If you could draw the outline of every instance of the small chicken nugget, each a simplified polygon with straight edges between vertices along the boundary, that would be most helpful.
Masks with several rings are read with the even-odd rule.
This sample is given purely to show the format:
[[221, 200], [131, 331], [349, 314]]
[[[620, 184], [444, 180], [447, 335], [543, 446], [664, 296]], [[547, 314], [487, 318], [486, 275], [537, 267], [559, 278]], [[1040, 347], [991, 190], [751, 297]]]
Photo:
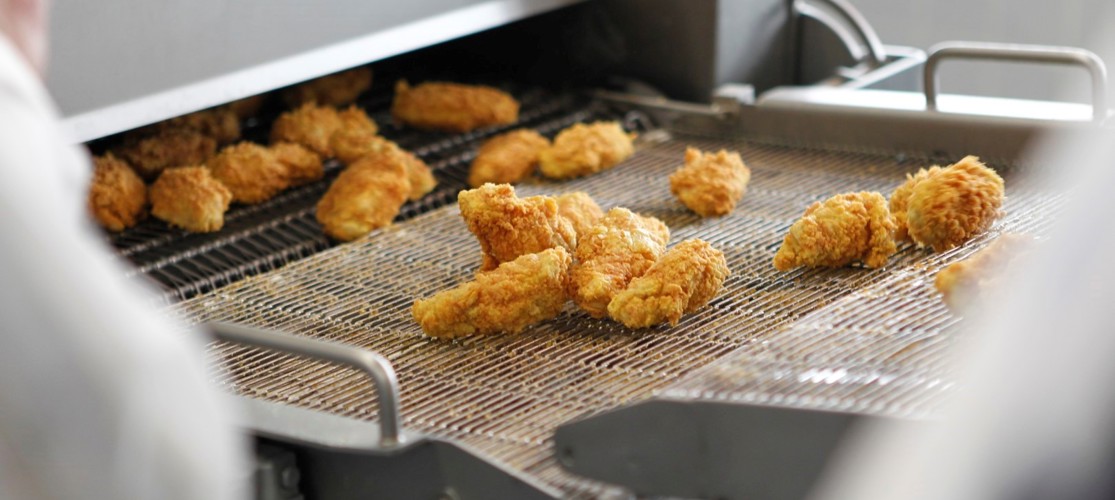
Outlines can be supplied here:
[[271, 135], [271, 143], [292, 142], [306, 147], [323, 157], [333, 157], [334, 153], [330, 145], [333, 134], [342, 127], [342, 122], [338, 111], [331, 107], [323, 107], [308, 103], [295, 110], [284, 113], [277, 118], [272, 126]]
[[723, 253], [701, 239], [690, 239], [680, 243], [666, 253], [641, 276], [634, 279], [627, 288], [615, 296], [608, 306], [608, 314], [615, 320], [631, 328], [645, 328], [668, 321], [672, 326], [676, 326], [682, 315], [696, 311], [710, 302], [722, 288], [723, 283], [730, 273]]
[[281, 95], [291, 109], [308, 103], [329, 106], [341, 106], [353, 103], [360, 95], [371, 87], [372, 81], [372, 72], [369, 68], [360, 67], [321, 77], [284, 90]]
[[990, 295], [995, 295], [1014, 264], [1031, 249], [1035, 242], [1031, 236], [1019, 234], [1003, 234], [989, 245], [961, 261], [951, 264], [936, 275], [935, 286], [946, 304], [952, 311], [959, 311], [966, 307], [978, 306]]
[[386, 152], [372, 152], [348, 167], [336, 178], [317, 206], [316, 218], [328, 235], [340, 241], [350, 241], [363, 236], [376, 229], [390, 224], [406, 200], [410, 190], [405, 167], [399, 156]]
[[451, 338], [476, 334], [517, 333], [526, 327], [557, 316], [561, 311], [565, 302], [563, 286], [571, 261], [569, 253], [563, 248], [558, 247], [531, 254], [525, 254], [490, 271], [479, 273], [474, 280], [436, 294], [428, 299], [415, 301], [412, 311], [414, 317], [428, 335], [444, 338]]
[[468, 180], [469, 185], [475, 188], [487, 183], [515, 183], [529, 177], [538, 163], [539, 153], [550, 145], [550, 141], [533, 130], [527, 129], [517, 129], [491, 138], [482, 145], [471, 165]]
[[637, 215], [626, 209], [617, 207], [612, 209], [579, 239], [575, 253], [578, 263], [572, 268], [567, 292], [578, 306], [592, 316], [598, 318], [606, 316], [609, 304], [617, 294], [627, 288], [631, 280], [642, 275], [658, 260], [665, 250], [669, 237], [669, 228], [656, 218]]
[[496, 88], [478, 85], [470, 85], [442, 82], [428, 82], [412, 87], [403, 79], [396, 83], [394, 102], [392, 106], [392, 116], [398, 122], [415, 128], [451, 132], [466, 132], [485, 126], [514, 124], [518, 119], [519, 104], [512, 96]]
[[633, 140], [636, 134], [626, 134], [619, 123], [613, 122], [597, 122], [590, 124], [577, 123], [561, 131], [555, 138], [551, 146], [541, 150], [539, 160], [541, 174], [554, 179], [567, 179], [591, 174], [611, 168], [634, 154]]
[[558, 203], [554, 198], [546, 196], [517, 197], [513, 187], [507, 184], [485, 184], [479, 188], [461, 191], [457, 197], [462, 218], [479, 241], [483, 254], [482, 270], [494, 269], [501, 263], [514, 260], [521, 255], [540, 252], [549, 248], [562, 247], [568, 249], [576, 247], [576, 234], [569, 220], [559, 215]]
[[286, 165], [280, 162], [268, 148], [251, 142], [242, 142], [235, 145], [227, 147], [206, 163], [213, 176], [228, 188], [233, 196], [233, 201], [246, 204], [255, 204], [268, 200], [289, 186]]
[[324, 169], [322, 160], [316, 153], [298, 144], [283, 142], [271, 145], [270, 150], [276, 159], [285, 169], [285, 179], [290, 186], [299, 186], [319, 180], [324, 177]]
[[135, 225], [144, 216], [147, 203], [147, 186], [131, 167], [108, 152], [105, 156], [94, 158], [95, 169], [88, 197], [88, 207], [95, 220], [110, 231], [118, 232]]
[[750, 170], [744, 164], [739, 153], [721, 150], [716, 153], [703, 153], [695, 148], [688, 147], [685, 156], [685, 164], [669, 177], [671, 192], [685, 205], [691, 210], [704, 217], [723, 215], [731, 212], [745, 193], [750, 177]]
[[171, 130], [141, 139], [131, 140], [113, 152], [132, 166], [141, 177], [148, 180], [156, 178], [165, 168], [187, 165], [202, 164], [216, 153], [217, 143], [214, 139], [198, 132], [186, 130]]
[[1004, 199], [1004, 181], [995, 171], [987, 167], [974, 156], [969, 156], [914, 185], [909, 198], [906, 214], [909, 237], [920, 247], [930, 247], [939, 252], [958, 246], [977, 234], [987, 229], [1002, 213], [1000, 209]]
[[569, 220], [579, 238], [590, 230], [604, 215], [599, 205], [585, 192], [578, 191], [563, 194], [556, 196], [559, 214]]
[[799, 266], [816, 267], [840, 267], [856, 261], [862, 261], [866, 267], [882, 267], [897, 248], [893, 239], [894, 223], [887, 207], [887, 200], [880, 194], [875, 192], [842, 193], [823, 201], [812, 204], [790, 228], [773, 260], [774, 267], [782, 272]]
[[151, 186], [149, 192], [152, 214], [170, 225], [180, 227], [192, 232], [211, 232], [220, 230], [224, 222], [224, 214], [228, 209], [232, 199], [232, 194], [223, 184], [211, 176], [209, 169], [199, 166], [166, 169]]
[[918, 170], [914, 175], [907, 174], [907, 180], [892, 193], [889, 202], [889, 208], [896, 225], [895, 236], [895, 241], [904, 241], [909, 240], [907, 224], [907, 212], [909, 199], [916, 185], [928, 178], [939, 173], [942, 169], [938, 166], [932, 166], [928, 170], [923, 168]]

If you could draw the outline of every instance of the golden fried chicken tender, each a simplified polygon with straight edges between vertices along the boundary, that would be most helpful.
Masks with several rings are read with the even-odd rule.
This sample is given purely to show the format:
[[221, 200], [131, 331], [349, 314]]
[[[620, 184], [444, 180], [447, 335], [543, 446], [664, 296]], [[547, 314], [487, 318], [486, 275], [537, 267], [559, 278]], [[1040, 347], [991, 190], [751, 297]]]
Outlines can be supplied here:
[[268, 98], [268, 94], [260, 94], [233, 101], [224, 106], [231, 111], [240, 119], [246, 119], [255, 116], [263, 106]]
[[517, 129], [494, 137], [482, 144], [471, 165], [468, 180], [469, 185], [475, 188], [487, 183], [515, 183], [529, 177], [538, 162], [540, 151], [550, 145], [550, 141], [533, 130], [527, 129]]
[[750, 170], [744, 164], [738, 152], [729, 152], [723, 149], [715, 153], [702, 153], [699, 149], [688, 147], [685, 156], [685, 164], [669, 177], [671, 192], [685, 205], [691, 210], [704, 217], [723, 215], [731, 212], [745, 193], [750, 177]]
[[907, 203], [906, 217], [909, 237], [920, 247], [930, 247], [939, 252], [958, 246], [977, 234], [987, 229], [1002, 213], [1000, 209], [1004, 199], [1004, 181], [995, 171], [987, 167], [974, 156], [968, 156], [919, 182], [914, 186]]
[[130, 140], [124, 145], [113, 152], [133, 167], [140, 176], [148, 180], [156, 178], [165, 168], [188, 165], [202, 164], [216, 153], [217, 143], [213, 138], [195, 131], [185, 130], [169, 130], [146, 138]]
[[239, 118], [234, 111], [226, 107], [218, 107], [184, 115], [160, 122], [140, 130], [140, 134], [155, 135], [170, 131], [193, 131], [214, 139], [218, 145], [228, 144], [239, 140], [241, 136]]
[[128, 164], [108, 153], [93, 160], [95, 168], [87, 202], [88, 208], [96, 221], [110, 231], [118, 232], [133, 226], [144, 217], [147, 204], [147, 186]]
[[994, 295], [1001, 288], [1001, 284], [1015, 265], [1035, 245], [1035, 240], [1027, 235], [1007, 233], [1002, 235], [986, 247], [963, 260], [950, 265], [936, 274], [935, 286], [946, 304], [952, 311], [959, 311], [966, 307], [979, 305], [990, 295]]
[[555, 197], [558, 204], [558, 213], [570, 221], [578, 237], [587, 233], [604, 215], [599, 205], [585, 192], [578, 191], [559, 195]]
[[356, 106], [351, 106], [338, 112], [338, 117], [340, 120], [340, 130], [355, 130], [364, 133], [373, 135], [378, 133], [378, 127], [372, 118], [362, 109]]
[[150, 187], [151, 214], [173, 226], [180, 227], [192, 232], [211, 232], [220, 230], [224, 222], [224, 214], [228, 209], [232, 199], [232, 193], [210, 174], [210, 170], [201, 166], [192, 166], [166, 169]]
[[633, 140], [636, 134], [626, 134], [619, 123], [613, 122], [597, 122], [590, 124], [577, 123], [561, 131], [555, 138], [551, 146], [542, 150], [539, 157], [540, 171], [544, 176], [555, 179], [567, 179], [591, 174], [611, 168], [634, 154]]
[[866, 267], [882, 267], [897, 248], [893, 239], [894, 223], [887, 207], [887, 200], [878, 192], [859, 192], [836, 195], [822, 202], [815, 202], [804, 213], [801, 219], [792, 225], [773, 260], [774, 267], [782, 272], [799, 266], [814, 267], [840, 267], [856, 261], [862, 261]]
[[270, 149], [275, 158], [285, 169], [285, 179], [289, 186], [299, 186], [319, 180], [324, 177], [324, 169], [322, 160], [316, 153], [298, 144], [285, 142], [281, 142], [272, 145]]
[[441, 82], [428, 82], [412, 87], [403, 79], [396, 83], [392, 115], [397, 122], [416, 128], [449, 132], [466, 132], [485, 126], [514, 124], [518, 119], [519, 104], [511, 95], [494, 87]]
[[507, 184], [485, 184], [479, 188], [461, 191], [458, 196], [458, 203], [462, 217], [481, 245], [483, 259], [481, 270], [490, 270], [502, 263], [511, 261], [525, 254], [536, 253], [550, 248], [561, 247], [572, 250], [576, 245], [576, 234], [569, 220], [559, 215], [558, 203], [554, 198], [546, 196], [517, 197], [513, 187]]
[[342, 128], [341, 118], [337, 110], [331, 107], [318, 106], [308, 102], [295, 110], [284, 113], [278, 117], [272, 125], [271, 136], [271, 143], [284, 142], [290, 142], [303, 145], [323, 157], [332, 157], [334, 153], [330, 145], [331, 138], [335, 132]]
[[242, 142], [225, 148], [206, 163], [214, 178], [226, 186], [232, 194], [234, 203], [255, 204], [268, 200], [289, 186], [287, 166], [279, 161], [269, 148], [250, 142]]
[[503, 263], [493, 270], [479, 273], [474, 280], [437, 294], [427, 299], [415, 301], [411, 312], [427, 335], [444, 338], [451, 338], [476, 334], [517, 333], [526, 327], [557, 316], [562, 310], [565, 300], [563, 285], [572, 259], [564, 248], [557, 247], [537, 253], [525, 254], [512, 261]]
[[382, 152], [399, 155], [406, 168], [411, 188], [409, 199], [414, 200], [420, 199], [436, 187], [437, 181], [428, 165], [412, 153], [401, 148], [395, 143], [380, 136], [363, 131], [353, 130], [341, 130], [334, 134], [331, 143], [335, 153], [343, 163], [350, 164], [357, 161], [365, 155], [374, 152]]
[[330, 237], [340, 241], [350, 241], [363, 236], [376, 229], [390, 224], [406, 200], [411, 188], [407, 178], [406, 169], [398, 155], [387, 152], [372, 152], [346, 168], [334, 181], [317, 206], [316, 218]]
[[669, 239], [669, 228], [656, 218], [637, 215], [626, 209], [617, 207], [610, 210], [595, 225], [579, 238], [575, 253], [577, 262], [571, 271], [568, 286], [568, 294], [580, 308], [593, 317], [599, 318], [607, 315], [609, 304], [617, 294], [624, 290], [633, 279], [643, 275], [662, 255]]
[[371, 87], [372, 81], [372, 72], [369, 68], [360, 67], [321, 77], [287, 89], [281, 92], [285, 102], [292, 108], [308, 103], [329, 106], [341, 106], [353, 103], [360, 95]]
[[641, 276], [632, 280], [628, 287], [613, 298], [607, 309], [610, 317], [630, 328], [645, 328], [668, 321], [672, 326], [676, 326], [682, 315], [696, 311], [710, 302], [722, 288], [723, 283], [730, 273], [723, 253], [701, 239], [690, 239], [680, 243], [666, 253]]
[[907, 180], [892, 192], [889, 202], [889, 209], [896, 223], [895, 238], [896, 241], [905, 241], [909, 239], [907, 227], [907, 211], [909, 199], [913, 192], [915, 186], [931, 176], [935, 175], [941, 171], [941, 167], [937, 166], [933, 166], [927, 170], [923, 168], [918, 170], [914, 175], [907, 174]]

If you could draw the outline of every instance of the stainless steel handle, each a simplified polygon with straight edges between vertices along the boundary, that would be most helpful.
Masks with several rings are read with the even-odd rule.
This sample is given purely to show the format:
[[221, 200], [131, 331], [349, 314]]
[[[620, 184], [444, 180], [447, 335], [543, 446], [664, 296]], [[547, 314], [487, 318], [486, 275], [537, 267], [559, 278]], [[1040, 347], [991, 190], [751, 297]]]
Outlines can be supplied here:
[[349, 366], [365, 373], [373, 381], [379, 401], [380, 445], [384, 448], [390, 448], [401, 444], [403, 438], [400, 434], [399, 397], [399, 387], [396, 373], [388, 360], [378, 354], [365, 350], [326, 341], [296, 336], [287, 333], [228, 323], [212, 322], [205, 325], [212, 330], [218, 339], [272, 349]]
[[845, 27], [832, 22], [827, 14], [799, 0], [794, 3], [795, 10], [800, 14], [808, 16], [818, 20], [831, 28], [844, 42], [855, 58], [861, 57], [843, 34], [838, 30], [846, 27], [852, 30], [862, 41], [866, 48], [866, 56], [874, 66], [879, 66], [886, 62], [886, 53], [881, 40], [862, 14], [850, 3], [845, 0], [813, 0], [813, 1], [825, 4], [846, 23]]
[[1084, 67], [1090, 74], [1092, 82], [1092, 95], [1093, 119], [1097, 122], [1101, 122], [1107, 117], [1106, 92], [1106, 69], [1102, 60], [1093, 52], [1079, 48], [1033, 45], [986, 43], [976, 42], [946, 42], [932, 46], [924, 67], [924, 87], [927, 110], [937, 110], [938, 80], [937, 70], [940, 62], [946, 59], [972, 59], [1027, 62], [1076, 65]]

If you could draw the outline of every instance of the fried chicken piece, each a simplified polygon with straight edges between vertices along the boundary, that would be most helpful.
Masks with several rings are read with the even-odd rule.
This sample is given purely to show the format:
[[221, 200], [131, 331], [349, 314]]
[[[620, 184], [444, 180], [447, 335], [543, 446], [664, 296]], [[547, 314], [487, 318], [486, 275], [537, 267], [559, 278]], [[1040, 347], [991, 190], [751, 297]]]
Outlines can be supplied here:
[[493, 270], [479, 273], [474, 280], [436, 294], [428, 299], [415, 301], [412, 310], [413, 316], [427, 334], [435, 337], [450, 338], [476, 334], [517, 333], [526, 327], [557, 316], [562, 310], [565, 300], [563, 286], [571, 261], [570, 255], [564, 248], [556, 247], [537, 253], [523, 255], [512, 261], [503, 263]]
[[342, 128], [342, 120], [337, 110], [331, 107], [323, 107], [308, 103], [295, 110], [284, 113], [277, 118], [272, 126], [271, 135], [271, 143], [290, 142], [302, 145], [323, 157], [332, 157], [334, 153], [330, 145], [331, 138], [336, 131]]
[[372, 83], [372, 72], [369, 68], [361, 67], [317, 78], [282, 91], [282, 98], [292, 109], [308, 103], [329, 106], [342, 106], [355, 102], [359, 95], [368, 90]]
[[436, 187], [437, 181], [428, 165], [412, 153], [401, 148], [394, 142], [364, 130], [339, 130], [330, 141], [337, 156], [343, 163], [350, 164], [357, 161], [365, 155], [372, 152], [384, 152], [399, 155], [403, 162], [406, 169], [411, 188], [409, 199], [414, 200], [420, 199]]
[[590, 124], [577, 123], [561, 131], [555, 138], [551, 146], [542, 150], [539, 159], [541, 172], [544, 176], [555, 179], [567, 179], [591, 174], [611, 168], [634, 154], [633, 140], [636, 134], [626, 134], [618, 122], [597, 122]]
[[990, 295], [995, 294], [1013, 266], [1032, 248], [1035, 242], [1033, 238], [1027, 235], [1007, 233], [1002, 235], [986, 247], [963, 260], [950, 265], [936, 274], [935, 286], [946, 304], [952, 311], [959, 311], [963, 308], [981, 303]]
[[974, 156], [968, 156], [919, 182], [915, 185], [907, 203], [906, 217], [909, 237], [920, 247], [932, 247], [934, 251], [944, 251], [959, 245], [988, 228], [1002, 213], [1000, 209], [1004, 198], [1004, 181], [995, 171], [987, 167]]
[[285, 169], [284, 177], [289, 186], [301, 186], [319, 180], [324, 177], [324, 168], [321, 158], [314, 152], [298, 144], [285, 142], [273, 144], [270, 149], [275, 158]]
[[889, 213], [886, 199], [880, 194], [875, 192], [841, 193], [822, 202], [815, 202], [805, 211], [801, 219], [794, 223], [789, 230], [773, 261], [774, 268], [784, 271], [800, 266], [815, 267], [840, 267], [856, 261], [862, 261], [865, 266], [874, 268], [883, 266], [890, 255], [896, 252], [896, 245], [893, 239], [894, 223]]
[[610, 317], [630, 328], [645, 328], [668, 321], [672, 326], [676, 326], [682, 315], [696, 311], [710, 302], [722, 288], [723, 283], [730, 273], [723, 253], [701, 239], [690, 239], [680, 243], [666, 253], [640, 277], [634, 278], [626, 289], [616, 295], [608, 305], [607, 309]]
[[260, 94], [233, 101], [224, 106], [234, 113], [241, 120], [255, 116], [263, 106], [268, 98], [268, 94]]
[[889, 208], [896, 225], [895, 238], [896, 241], [904, 241], [909, 240], [907, 225], [907, 213], [908, 203], [911, 196], [916, 185], [928, 178], [939, 173], [942, 169], [938, 166], [933, 166], [927, 170], [923, 168], [918, 170], [914, 175], [907, 174], [907, 180], [892, 193], [889, 202]]
[[627, 288], [631, 280], [643, 275], [662, 255], [669, 239], [669, 228], [656, 218], [637, 215], [624, 208], [613, 208], [579, 239], [575, 254], [578, 263], [573, 267], [568, 284], [568, 293], [577, 305], [593, 317], [600, 318], [607, 314], [609, 304], [615, 296]]
[[398, 155], [387, 152], [372, 152], [346, 168], [334, 181], [317, 206], [316, 217], [328, 236], [340, 241], [350, 241], [363, 236], [376, 229], [390, 224], [399, 211], [411, 189], [403, 162]]
[[354, 130], [362, 133], [374, 135], [378, 133], [378, 127], [372, 118], [362, 109], [356, 106], [351, 106], [337, 113], [340, 120], [340, 130]]
[[440, 82], [428, 82], [412, 87], [403, 79], [396, 83], [392, 115], [397, 122], [416, 128], [449, 132], [466, 132], [485, 126], [514, 124], [518, 119], [519, 104], [511, 95], [494, 87]]
[[169, 130], [146, 138], [131, 140], [113, 152], [133, 167], [140, 176], [148, 180], [156, 178], [165, 168], [187, 165], [202, 164], [216, 153], [217, 143], [214, 139], [198, 132], [186, 130]]
[[469, 185], [475, 188], [487, 183], [515, 183], [529, 177], [539, 160], [539, 152], [550, 145], [550, 141], [533, 130], [527, 129], [517, 129], [494, 137], [482, 144], [471, 165], [468, 180]]
[[496, 268], [499, 264], [511, 261], [525, 254], [536, 253], [550, 248], [561, 247], [572, 250], [576, 244], [576, 234], [570, 221], [559, 215], [558, 203], [554, 198], [546, 196], [534, 196], [520, 199], [515, 194], [514, 188], [507, 184], [485, 184], [479, 188], [461, 191], [458, 196], [458, 203], [462, 217], [481, 245], [483, 260], [480, 270], [484, 271]]
[[696, 148], [688, 147], [685, 156], [685, 164], [669, 177], [671, 192], [685, 205], [691, 210], [704, 217], [723, 215], [732, 211], [740, 199], [744, 196], [750, 177], [750, 170], [746, 167], [738, 153], [721, 150], [716, 153], [703, 153]]
[[94, 158], [95, 169], [87, 201], [89, 210], [97, 222], [110, 231], [118, 232], [135, 225], [144, 216], [147, 203], [147, 186], [131, 167], [108, 152], [105, 156]]
[[241, 136], [239, 117], [228, 107], [218, 107], [184, 115], [163, 121], [141, 129], [138, 133], [146, 136], [159, 134], [173, 131], [193, 131], [214, 139], [218, 145], [229, 144], [238, 140]]
[[180, 227], [192, 232], [211, 232], [220, 230], [224, 222], [224, 214], [228, 210], [233, 194], [210, 174], [210, 170], [201, 166], [192, 166], [166, 169], [150, 187], [151, 214], [171, 225]]
[[579, 238], [590, 230], [604, 215], [599, 205], [585, 192], [578, 191], [559, 195], [555, 197], [558, 204], [558, 210], [559, 214], [569, 220]]
[[255, 204], [268, 200], [289, 186], [287, 166], [279, 161], [269, 148], [250, 142], [242, 142], [235, 145], [227, 147], [206, 163], [214, 178], [226, 186], [232, 194], [234, 203]]

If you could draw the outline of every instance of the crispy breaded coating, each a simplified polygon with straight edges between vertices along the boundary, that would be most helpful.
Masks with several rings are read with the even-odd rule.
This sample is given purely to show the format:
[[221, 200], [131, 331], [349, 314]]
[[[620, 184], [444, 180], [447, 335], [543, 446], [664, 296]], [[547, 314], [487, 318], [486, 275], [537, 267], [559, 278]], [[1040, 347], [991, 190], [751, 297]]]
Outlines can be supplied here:
[[494, 87], [441, 82], [428, 82], [412, 87], [404, 80], [400, 80], [396, 85], [392, 111], [393, 118], [398, 122], [415, 128], [460, 133], [488, 126], [513, 124], [518, 120], [519, 104], [511, 95]]
[[353, 103], [360, 95], [371, 87], [372, 81], [372, 72], [369, 68], [361, 67], [317, 78], [282, 91], [282, 96], [287, 105], [293, 108], [309, 103], [327, 106], [341, 106]]
[[481, 146], [471, 165], [468, 180], [469, 185], [475, 188], [487, 183], [516, 183], [530, 176], [537, 164], [541, 150], [550, 146], [550, 141], [533, 130], [527, 129], [518, 129], [495, 136], [487, 141]]
[[87, 202], [88, 208], [96, 221], [110, 231], [118, 232], [135, 225], [144, 216], [147, 203], [147, 186], [139, 176], [122, 160], [115, 157], [110, 152], [105, 155], [93, 159], [95, 168]]
[[731, 212], [745, 193], [750, 177], [750, 170], [744, 164], [739, 153], [721, 150], [716, 153], [703, 153], [696, 148], [688, 147], [685, 156], [685, 164], [669, 177], [671, 192], [685, 205], [691, 210], [705, 217], [723, 215]]
[[490, 270], [502, 263], [511, 261], [525, 254], [536, 253], [550, 248], [561, 247], [572, 250], [576, 244], [576, 234], [570, 221], [559, 215], [557, 200], [547, 196], [517, 197], [513, 187], [507, 184], [485, 184], [479, 188], [461, 191], [458, 196], [458, 203], [462, 217], [481, 245], [483, 259], [481, 270]]
[[958, 246], [977, 234], [987, 229], [1002, 213], [1000, 209], [1004, 198], [1004, 181], [995, 171], [987, 167], [974, 156], [969, 156], [916, 184], [907, 203], [907, 225], [909, 237], [920, 247], [930, 247], [939, 252]]
[[636, 134], [626, 134], [619, 123], [613, 122], [597, 122], [590, 124], [577, 123], [561, 131], [555, 138], [551, 146], [542, 150], [539, 157], [540, 171], [544, 176], [555, 179], [567, 179], [592, 174], [613, 167], [634, 154], [633, 140]]
[[406, 169], [411, 188], [409, 199], [414, 200], [420, 199], [436, 187], [437, 181], [428, 165], [412, 153], [401, 148], [395, 143], [380, 136], [359, 130], [341, 130], [333, 135], [331, 143], [338, 158], [345, 164], [350, 164], [357, 161], [365, 155], [374, 152], [382, 152], [399, 155], [402, 160]]
[[224, 214], [228, 210], [232, 197], [231, 192], [220, 182], [211, 176], [209, 169], [201, 166], [167, 168], [150, 187], [151, 214], [171, 225], [193, 232], [211, 232], [220, 230], [224, 222]]
[[958, 311], [967, 306], [977, 305], [990, 295], [995, 294], [1015, 263], [1033, 247], [1035, 242], [1033, 238], [1027, 235], [1007, 233], [1000, 236], [989, 245], [965, 259], [950, 265], [936, 274], [935, 286], [946, 304], [952, 311]]
[[299, 186], [319, 180], [324, 176], [324, 169], [322, 160], [316, 153], [300, 145], [286, 142], [282, 142], [271, 145], [270, 149], [275, 158], [285, 169], [285, 179], [289, 186]]
[[909, 199], [913, 192], [915, 186], [931, 176], [935, 175], [941, 171], [941, 167], [937, 166], [932, 166], [928, 170], [923, 168], [918, 170], [914, 175], [907, 174], [907, 180], [892, 192], [889, 202], [889, 209], [896, 223], [895, 238], [896, 241], [905, 241], [909, 239], [907, 227], [907, 210]]
[[406, 170], [399, 156], [388, 152], [372, 152], [348, 167], [336, 178], [317, 206], [316, 218], [330, 237], [340, 241], [350, 241], [363, 236], [376, 229], [390, 224], [406, 200], [411, 188], [406, 174]]
[[634, 279], [626, 289], [616, 295], [608, 305], [609, 316], [630, 328], [645, 328], [668, 321], [672, 326], [676, 326], [682, 315], [693, 312], [708, 304], [722, 288], [723, 283], [730, 273], [724, 254], [701, 239], [690, 239], [680, 243], [666, 253], [641, 276]]
[[805, 211], [801, 219], [792, 225], [773, 260], [774, 267], [782, 272], [799, 266], [814, 267], [840, 267], [856, 261], [862, 261], [865, 266], [873, 268], [883, 266], [889, 257], [896, 252], [896, 245], [893, 239], [894, 223], [889, 213], [886, 199], [878, 192], [841, 193], [822, 202], [815, 202]]
[[286, 165], [280, 162], [269, 148], [250, 142], [242, 142], [225, 148], [206, 163], [214, 178], [226, 186], [232, 194], [234, 203], [255, 204], [268, 200], [289, 186]]
[[557, 316], [562, 310], [565, 300], [563, 286], [571, 261], [570, 255], [564, 248], [556, 247], [537, 253], [525, 254], [512, 261], [503, 263], [493, 270], [479, 273], [474, 280], [436, 294], [428, 299], [416, 300], [412, 308], [413, 316], [427, 334], [435, 337], [450, 338], [476, 334], [517, 333], [526, 327]]
[[241, 136], [239, 118], [233, 110], [227, 107], [218, 107], [184, 115], [163, 121], [141, 129], [140, 133], [147, 135], [155, 135], [170, 131], [194, 131], [214, 139], [220, 145], [227, 144], [237, 141]]
[[373, 135], [378, 133], [378, 127], [372, 118], [362, 109], [356, 106], [351, 106], [338, 112], [338, 117], [340, 121], [340, 130], [354, 130]]
[[224, 106], [234, 113], [241, 120], [253, 117], [258, 113], [265, 103], [268, 97], [268, 94], [260, 94], [233, 101]]
[[307, 103], [295, 110], [284, 113], [278, 117], [272, 125], [271, 136], [271, 143], [284, 142], [292, 142], [306, 147], [323, 157], [333, 157], [334, 153], [330, 145], [330, 140], [334, 133], [342, 127], [342, 122], [338, 111], [331, 107], [318, 106], [311, 103]]
[[198, 132], [186, 130], [170, 130], [148, 137], [129, 141], [124, 145], [114, 151], [116, 155], [131, 165], [142, 178], [149, 180], [156, 178], [166, 168], [203, 163], [216, 153], [217, 143], [214, 139]]
[[662, 256], [669, 238], [669, 228], [656, 218], [637, 215], [626, 209], [617, 207], [612, 209], [579, 239], [575, 253], [577, 262], [571, 271], [568, 286], [568, 293], [575, 303], [590, 315], [597, 318], [607, 315], [609, 304], [615, 296], [626, 288], [633, 279], [642, 275]]
[[558, 210], [559, 214], [569, 220], [579, 238], [590, 230], [604, 215], [599, 205], [585, 192], [578, 191], [559, 195], [555, 197], [558, 204]]

